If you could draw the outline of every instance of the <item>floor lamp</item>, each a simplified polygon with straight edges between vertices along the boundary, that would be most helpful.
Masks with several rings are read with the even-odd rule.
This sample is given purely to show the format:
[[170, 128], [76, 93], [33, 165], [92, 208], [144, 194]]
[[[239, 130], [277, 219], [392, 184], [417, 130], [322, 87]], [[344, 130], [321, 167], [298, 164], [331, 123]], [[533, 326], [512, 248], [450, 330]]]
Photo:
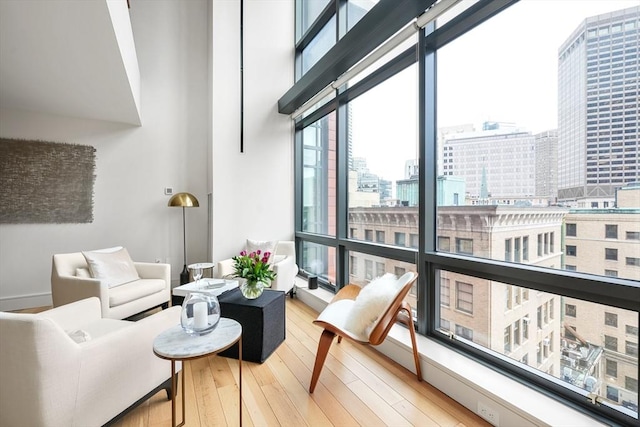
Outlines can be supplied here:
[[189, 273], [187, 268], [186, 237], [185, 207], [199, 207], [199, 202], [195, 196], [186, 192], [180, 192], [182, 193], [177, 193], [171, 197], [168, 203], [168, 207], [182, 207], [183, 219], [183, 237], [184, 259], [184, 263], [183, 270], [180, 275], [180, 286], [189, 282]]

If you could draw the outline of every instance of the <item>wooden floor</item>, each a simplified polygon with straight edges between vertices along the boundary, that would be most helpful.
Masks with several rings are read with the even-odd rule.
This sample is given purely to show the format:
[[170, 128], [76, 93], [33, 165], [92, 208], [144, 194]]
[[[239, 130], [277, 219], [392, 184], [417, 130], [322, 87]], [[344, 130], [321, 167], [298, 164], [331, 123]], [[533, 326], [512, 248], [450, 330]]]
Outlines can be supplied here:
[[[262, 364], [243, 362], [243, 425], [248, 426], [410, 426], [490, 426], [486, 422], [425, 382], [418, 382], [415, 375], [371, 348], [344, 341], [339, 344], [334, 341], [314, 395], [307, 394], [317, 345], [321, 329], [311, 323], [318, 314], [299, 301], [286, 298], [287, 333], [285, 342]], [[238, 395], [238, 360], [212, 356], [184, 363], [186, 383], [186, 426], [235, 426], [239, 424]], [[119, 421], [117, 427], [171, 426], [171, 405], [164, 392], [160, 392]]]

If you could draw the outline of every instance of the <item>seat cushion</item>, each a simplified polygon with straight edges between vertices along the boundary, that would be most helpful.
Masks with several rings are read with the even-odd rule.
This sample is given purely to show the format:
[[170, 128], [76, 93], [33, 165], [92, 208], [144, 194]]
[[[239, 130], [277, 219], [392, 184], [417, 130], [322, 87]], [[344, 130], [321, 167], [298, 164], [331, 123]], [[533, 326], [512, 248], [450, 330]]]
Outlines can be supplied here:
[[115, 307], [156, 293], [164, 290], [166, 284], [164, 280], [160, 279], [140, 279], [110, 289], [109, 296], [109, 303], [110, 307]]

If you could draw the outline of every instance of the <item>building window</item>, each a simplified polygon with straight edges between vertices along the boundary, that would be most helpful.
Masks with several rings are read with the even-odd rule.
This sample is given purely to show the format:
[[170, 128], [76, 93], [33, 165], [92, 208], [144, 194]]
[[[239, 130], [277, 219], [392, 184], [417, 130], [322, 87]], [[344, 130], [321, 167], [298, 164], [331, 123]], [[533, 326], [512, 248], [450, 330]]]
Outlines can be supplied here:
[[385, 273], [385, 264], [381, 262], [376, 262], [376, 277], [382, 277]]
[[410, 246], [411, 248], [418, 249], [419, 247], [419, 235], [417, 234], [412, 234], [414, 233], [410, 234]]
[[619, 396], [619, 392], [617, 388], [607, 385], [606, 388], [606, 398], [615, 402], [618, 402]]
[[606, 269], [604, 271], [604, 275], [610, 277], [618, 277], [618, 273], [616, 270], [612, 270]]
[[507, 261], [512, 261], [512, 249], [511, 247], [512, 243], [512, 239], [505, 239], [505, 251], [504, 260]]
[[399, 267], [395, 266], [394, 269], [394, 275], [395, 273], [396, 277], [400, 277], [406, 273], [406, 269], [402, 267]]
[[637, 342], [625, 341], [625, 354], [638, 358], [638, 344]]
[[543, 254], [543, 245], [542, 234], [538, 234], [537, 237], [537, 253], [538, 257], [541, 257]]
[[372, 280], [373, 278], [373, 261], [371, 260], [365, 260], [365, 279], [368, 280]]
[[524, 236], [522, 242], [522, 257], [523, 261], [528, 261], [529, 259], [529, 240], [528, 236]]
[[638, 327], [636, 326], [629, 325], [625, 325], [625, 331], [627, 335], [638, 336]]
[[625, 376], [625, 387], [628, 391], [636, 393], [638, 392], [638, 379], [627, 376]]
[[368, 241], [373, 241], [373, 230], [369, 230], [365, 229], [365, 240]]
[[575, 245], [566, 245], [565, 250], [567, 256], [577, 256], [577, 249]]
[[542, 319], [542, 306], [538, 306], [537, 311], [537, 326], [539, 330], [542, 329], [543, 324]]
[[461, 325], [456, 324], [456, 330], [455, 332], [457, 336], [464, 338], [468, 340], [473, 340], [473, 330], [472, 330]]
[[522, 320], [522, 337], [523, 341], [526, 341], [529, 337], [529, 321], [530, 321], [529, 317], [524, 317]]
[[520, 320], [517, 320], [513, 325], [513, 338], [514, 346], [519, 346], [520, 344]]
[[577, 227], [575, 223], [567, 223], [566, 226], [566, 236], [570, 236], [574, 237], [577, 236]]
[[617, 327], [618, 323], [618, 315], [614, 313], [606, 312], [605, 311], [605, 316], [604, 321], [605, 325], [615, 327]]
[[609, 248], [605, 248], [605, 260], [617, 260], [618, 258], [618, 251], [617, 249]]
[[440, 321], [440, 329], [446, 331], [450, 331], [450, 321], [443, 318], [441, 318]]
[[612, 239], [617, 239], [618, 235], [618, 225], [612, 224], [605, 224], [605, 238]]
[[521, 261], [521, 239], [522, 238], [518, 237], [514, 239], [514, 262], [520, 263]]
[[456, 238], [456, 252], [459, 253], [464, 254], [473, 255], [473, 239]]
[[456, 309], [471, 314], [473, 313], [473, 285], [467, 283], [461, 282], [456, 282]]
[[576, 316], [576, 305], [566, 304], [565, 305], [565, 314], [566, 316], [575, 318]]
[[640, 266], [640, 258], [630, 257], [626, 257], [625, 260], [626, 261], [626, 265], [633, 266]]
[[618, 350], [618, 338], [606, 335], [605, 334], [604, 341], [604, 347], [609, 350], [616, 351]]
[[358, 258], [354, 256], [350, 256], [349, 258], [350, 260], [350, 264], [349, 269], [350, 275], [354, 276], [358, 276], [357, 261]]
[[450, 305], [450, 282], [448, 278], [440, 278], [440, 303], [442, 306], [449, 307]]
[[575, 265], [571, 265], [567, 264], [566, 266], [565, 264], [565, 270], [570, 271], [577, 271], [577, 267]]
[[383, 231], [376, 231], [376, 242], [379, 243], [385, 243], [385, 232]]
[[607, 359], [606, 360], [606, 375], [613, 378], [617, 378], [617, 362], [613, 360]]
[[350, 238], [355, 239], [357, 238], [357, 229], [355, 228], [350, 228]]
[[504, 352], [507, 353], [511, 351], [511, 327], [509, 324], [504, 330]]
[[553, 232], [549, 233], [549, 244], [550, 248], [549, 251], [550, 253], [554, 253], [555, 251], [555, 234], [556, 233]]
[[544, 254], [549, 254], [549, 233], [545, 233], [544, 236]]
[[394, 241], [396, 246], [402, 246], [402, 247], [406, 246], [406, 233], [396, 232], [394, 234]]
[[627, 231], [626, 234], [626, 239], [629, 240], [640, 240], [640, 232], [636, 231]]
[[437, 241], [437, 250], [446, 252], [450, 252], [451, 251], [450, 246], [450, 238], [448, 237], [438, 236]]

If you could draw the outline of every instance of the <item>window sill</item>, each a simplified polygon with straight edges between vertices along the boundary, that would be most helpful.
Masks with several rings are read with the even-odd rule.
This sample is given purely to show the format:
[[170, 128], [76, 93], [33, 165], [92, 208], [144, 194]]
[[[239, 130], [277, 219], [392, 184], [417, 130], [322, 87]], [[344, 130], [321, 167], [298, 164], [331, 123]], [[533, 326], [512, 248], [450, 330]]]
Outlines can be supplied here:
[[[473, 412], [477, 414], [479, 401], [498, 412], [499, 425], [507, 426], [516, 425], [521, 426], [560, 425], [605, 426], [584, 413], [569, 407], [522, 384], [496, 372], [429, 338], [418, 335], [417, 342], [422, 366], [423, 378], [428, 382]], [[413, 372], [414, 368], [408, 329], [395, 325], [384, 342], [376, 347], [379, 351]], [[298, 278], [296, 297], [316, 311], [321, 311], [334, 295], [330, 292], [323, 289], [308, 290], [304, 279]]]

